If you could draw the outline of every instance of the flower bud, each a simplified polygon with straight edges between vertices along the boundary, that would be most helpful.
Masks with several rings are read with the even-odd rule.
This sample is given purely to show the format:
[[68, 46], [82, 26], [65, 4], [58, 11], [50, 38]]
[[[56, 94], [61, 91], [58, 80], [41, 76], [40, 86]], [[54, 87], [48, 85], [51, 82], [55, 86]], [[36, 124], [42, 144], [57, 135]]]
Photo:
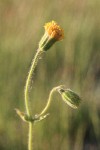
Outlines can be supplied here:
[[61, 88], [57, 90], [59, 91], [58, 92], [61, 94], [62, 98], [64, 101], [66, 103], [73, 108], [76, 108], [74, 109], [78, 108], [79, 105], [81, 101], [81, 99], [76, 93], [69, 89], [66, 89], [66, 90], [62, 88]]
[[51, 22], [45, 24], [44, 29], [45, 27], [45, 32], [42, 38], [39, 43], [39, 48], [45, 50], [43, 51], [47, 51], [55, 42], [63, 39], [64, 38], [64, 34], [62, 29], [60, 27], [55, 21], [51, 21]]

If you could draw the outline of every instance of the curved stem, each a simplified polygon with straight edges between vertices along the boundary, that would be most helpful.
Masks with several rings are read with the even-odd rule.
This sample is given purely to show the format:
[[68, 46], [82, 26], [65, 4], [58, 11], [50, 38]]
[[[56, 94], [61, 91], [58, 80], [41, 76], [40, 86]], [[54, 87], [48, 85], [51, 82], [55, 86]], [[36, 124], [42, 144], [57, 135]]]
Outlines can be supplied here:
[[31, 111], [29, 107], [29, 94], [28, 96], [29, 88], [31, 83], [31, 79], [34, 71], [37, 65], [39, 59], [44, 51], [40, 49], [38, 49], [36, 54], [33, 60], [32, 61], [32, 62], [29, 72], [26, 82], [25, 89], [25, 104], [27, 115], [30, 116], [31, 115]]
[[49, 97], [47, 101], [47, 103], [43, 110], [42, 111], [39, 115], [40, 116], [44, 114], [44, 112], [45, 114], [48, 109], [50, 105], [52, 98], [53, 93], [60, 87], [54, 87], [50, 92]]
[[29, 122], [29, 131], [28, 144], [28, 150], [32, 150], [32, 133], [33, 123], [31, 122]]
[[[25, 94], [24, 92], [25, 96], [25, 103], [26, 111], [28, 116], [31, 116], [31, 110], [29, 104], [29, 90], [30, 86], [33, 73], [37, 65], [39, 59], [44, 51], [42, 49], [38, 49], [36, 54], [33, 60], [32, 61], [32, 62], [29, 72], [26, 82], [25, 89]], [[33, 123], [31, 122], [29, 122], [29, 130], [28, 145], [28, 150], [32, 150], [32, 131]]]

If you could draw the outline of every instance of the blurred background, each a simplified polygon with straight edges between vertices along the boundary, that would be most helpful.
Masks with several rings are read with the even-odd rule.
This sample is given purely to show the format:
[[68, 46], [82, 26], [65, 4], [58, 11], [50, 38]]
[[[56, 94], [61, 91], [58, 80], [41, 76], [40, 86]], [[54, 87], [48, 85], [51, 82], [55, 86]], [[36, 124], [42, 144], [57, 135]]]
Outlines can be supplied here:
[[43, 121], [38, 123], [34, 126], [33, 137], [33, 150], [100, 150], [100, 0], [50, 0], [51, 1], [45, 0], [0, 0], [0, 150], [27, 150], [28, 127], [27, 123], [24, 123], [17, 115], [14, 109], [18, 107], [21, 111], [25, 111], [24, 100], [24, 88], [26, 79], [32, 59], [35, 54], [40, 39], [44, 33], [44, 29], [43, 27], [46, 22], [53, 20], [57, 21], [64, 30], [65, 36], [64, 40], [55, 44], [44, 56], [40, 61], [33, 77], [34, 81], [30, 93], [31, 107], [33, 111], [33, 115], [40, 112], [45, 105], [50, 91], [53, 87], [64, 83], [68, 89], [69, 88], [78, 93], [82, 98], [81, 106], [76, 111], [63, 103], [59, 94], [55, 93], [49, 110], [50, 116]]

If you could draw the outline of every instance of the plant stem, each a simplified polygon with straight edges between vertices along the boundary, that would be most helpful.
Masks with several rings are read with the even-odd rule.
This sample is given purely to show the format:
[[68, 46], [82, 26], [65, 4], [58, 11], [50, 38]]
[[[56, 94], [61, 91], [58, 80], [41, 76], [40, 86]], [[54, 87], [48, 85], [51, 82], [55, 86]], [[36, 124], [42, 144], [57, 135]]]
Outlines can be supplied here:
[[54, 92], [57, 91], [59, 91], [57, 90], [65, 85], [61, 85], [56, 87], [55, 87], [50, 91], [49, 98], [48, 97], [47, 103], [43, 110], [42, 111], [39, 115], [40, 116], [42, 116], [45, 112], [46, 114], [46, 112], [48, 109], [50, 105], [52, 98]]
[[[31, 117], [32, 113], [31, 115], [31, 111], [29, 103], [29, 90], [31, 83], [32, 76], [37, 65], [39, 59], [44, 51], [42, 49], [38, 49], [35, 56], [34, 57], [32, 61], [32, 62], [29, 72], [26, 82], [25, 89], [25, 103], [26, 111], [28, 116]], [[32, 132], [33, 122], [30, 121], [29, 124], [29, 130], [28, 145], [28, 150], [32, 150]]]
[[40, 114], [40, 116], [44, 114], [48, 109], [50, 105], [52, 98], [53, 93], [57, 90], [58, 87], [54, 87], [50, 92], [48, 100], [47, 99], [47, 104], [46, 105]]
[[31, 122], [29, 122], [29, 131], [28, 144], [28, 150], [32, 150], [32, 135], [33, 123]]
[[26, 82], [25, 89], [25, 104], [27, 115], [30, 116], [31, 115], [31, 111], [29, 105], [29, 90], [31, 82], [31, 79], [34, 71], [37, 65], [39, 59], [44, 51], [39, 49], [38, 49], [36, 54], [33, 60], [32, 61], [32, 62], [29, 72]]

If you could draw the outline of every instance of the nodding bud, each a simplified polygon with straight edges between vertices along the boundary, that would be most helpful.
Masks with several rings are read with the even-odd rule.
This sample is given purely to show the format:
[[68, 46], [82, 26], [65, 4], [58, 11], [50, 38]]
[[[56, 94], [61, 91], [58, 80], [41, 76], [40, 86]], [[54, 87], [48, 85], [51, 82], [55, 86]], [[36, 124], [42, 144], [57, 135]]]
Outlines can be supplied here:
[[58, 91], [61, 95], [63, 100], [64, 100], [64, 102], [68, 104], [70, 106], [75, 109], [78, 108], [79, 105], [81, 101], [81, 99], [76, 93], [69, 89], [67, 89], [59, 88]]
[[51, 22], [45, 24], [44, 29], [45, 27], [45, 32], [42, 38], [39, 43], [39, 48], [45, 50], [43, 51], [47, 51], [56, 41], [59, 41], [63, 39], [64, 38], [64, 34], [62, 29], [60, 27], [55, 21], [51, 21]]

